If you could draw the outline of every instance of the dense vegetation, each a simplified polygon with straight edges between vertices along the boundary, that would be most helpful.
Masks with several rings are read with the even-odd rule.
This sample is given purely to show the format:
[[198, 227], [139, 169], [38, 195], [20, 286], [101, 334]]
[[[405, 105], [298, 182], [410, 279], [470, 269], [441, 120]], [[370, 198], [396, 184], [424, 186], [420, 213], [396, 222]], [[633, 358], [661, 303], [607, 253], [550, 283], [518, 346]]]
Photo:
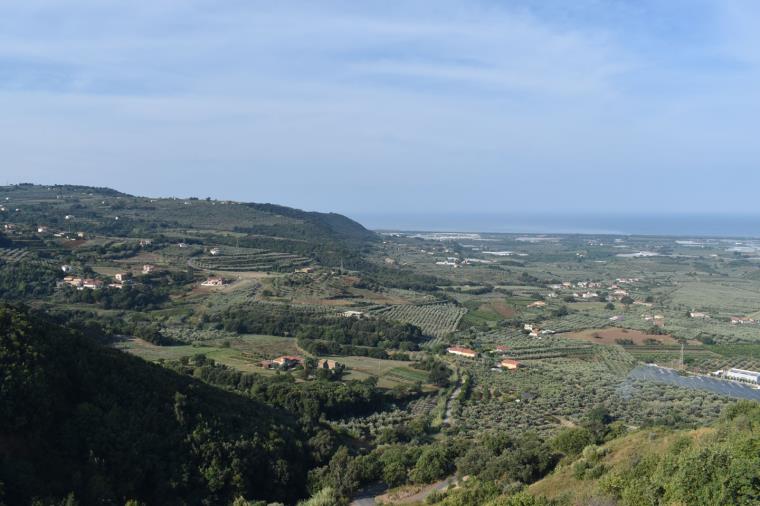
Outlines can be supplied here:
[[56, 284], [62, 277], [62, 273], [48, 266], [30, 262], [6, 263], [0, 260], [0, 299], [17, 300], [24, 298], [30, 298], [48, 296], [55, 290]]
[[0, 420], [0, 474], [4, 501], [10, 504], [25, 504], [36, 497], [46, 501], [71, 495], [86, 504], [109, 502], [122, 504], [128, 499], [137, 499], [152, 504], [225, 503], [239, 496], [289, 501], [304, 494], [306, 467], [309, 461], [303, 434], [288, 419], [257, 401], [220, 390], [99, 345], [66, 328], [52, 324], [40, 315], [5, 305], [0, 307]]
[[230, 308], [221, 313], [211, 315], [207, 320], [227, 330], [242, 333], [266, 334], [284, 336], [293, 336], [305, 339], [314, 339], [344, 345], [400, 349], [408, 350], [417, 349], [418, 345], [426, 339], [419, 328], [412, 325], [373, 318], [361, 318], [328, 316], [284, 308], [279, 310], [263, 305], [253, 305], [240, 308]]

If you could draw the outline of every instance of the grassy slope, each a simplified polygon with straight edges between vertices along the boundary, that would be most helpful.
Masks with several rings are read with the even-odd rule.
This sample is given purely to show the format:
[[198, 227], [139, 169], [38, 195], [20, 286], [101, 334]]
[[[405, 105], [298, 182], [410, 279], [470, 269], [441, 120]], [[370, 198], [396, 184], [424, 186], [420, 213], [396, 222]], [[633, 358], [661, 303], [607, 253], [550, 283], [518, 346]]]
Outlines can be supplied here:
[[[630, 463], [646, 456], [655, 454], [660, 455], [664, 454], [673, 443], [685, 436], [697, 442], [714, 431], [710, 428], [703, 428], [687, 431], [677, 431], [661, 428], [638, 431], [616, 439], [603, 446], [610, 452], [601, 461], [612, 469], [621, 470], [630, 467]], [[531, 493], [549, 498], [569, 497], [571, 504], [585, 504], [590, 497], [603, 495], [599, 489], [599, 479], [579, 480], [573, 477], [572, 461], [559, 467], [555, 472], [543, 479], [533, 484], [529, 488]]]

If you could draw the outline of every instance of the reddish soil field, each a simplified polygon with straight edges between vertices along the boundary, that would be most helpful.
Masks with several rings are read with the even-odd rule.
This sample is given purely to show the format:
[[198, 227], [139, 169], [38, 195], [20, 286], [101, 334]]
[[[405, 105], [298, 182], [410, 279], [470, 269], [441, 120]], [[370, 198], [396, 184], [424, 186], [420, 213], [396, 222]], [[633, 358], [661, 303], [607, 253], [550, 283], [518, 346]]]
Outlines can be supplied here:
[[503, 302], [492, 302], [485, 305], [485, 307], [492, 310], [501, 316], [505, 318], [509, 318], [515, 316], [515, 311], [512, 307], [507, 304]]
[[587, 330], [562, 334], [563, 337], [574, 339], [579, 339], [602, 344], [621, 344], [616, 340], [628, 340], [632, 341], [634, 345], [648, 345], [647, 340], [655, 340], [664, 345], [675, 345], [679, 343], [670, 335], [654, 335], [636, 330], [627, 329], [612, 327], [614, 328], [596, 329], [589, 329]]

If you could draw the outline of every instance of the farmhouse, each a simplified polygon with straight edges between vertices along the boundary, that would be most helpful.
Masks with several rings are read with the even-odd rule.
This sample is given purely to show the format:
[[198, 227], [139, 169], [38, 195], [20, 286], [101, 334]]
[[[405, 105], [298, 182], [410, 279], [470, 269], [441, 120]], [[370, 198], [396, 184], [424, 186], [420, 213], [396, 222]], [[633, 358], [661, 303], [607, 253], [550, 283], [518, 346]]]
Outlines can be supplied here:
[[701, 319], [706, 319], [710, 317], [707, 314], [702, 312], [693, 311], [689, 313], [690, 318]]
[[76, 288], [79, 288], [83, 286], [83, 284], [84, 280], [81, 278], [73, 276], [65, 276], [63, 280], [64, 283]]
[[364, 314], [363, 312], [359, 311], [352, 310], [348, 310], [341, 313], [341, 316], [349, 318], [361, 318]]
[[95, 279], [88, 278], [83, 280], [82, 284], [82, 288], [93, 289], [98, 289], [102, 287], [103, 285], [103, 281], [96, 279]]
[[301, 267], [303, 268], [299, 268], [294, 272], [301, 273], [312, 273], [314, 272], [314, 268], [312, 267]]
[[63, 265], [62, 264], [61, 269], [63, 273], [67, 273], [71, 272], [72, 268], [72, 266], [70, 265]]
[[754, 324], [755, 320], [751, 318], [745, 317], [731, 317], [731, 324], [737, 325], [737, 324], [741, 325], [746, 324]]
[[48, 227], [44, 226], [40, 226], [37, 228], [37, 232], [41, 234], [49, 232], [48, 231]]
[[337, 364], [338, 363], [333, 360], [327, 359], [320, 359], [317, 363], [317, 367], [321, 369], [324, 369], [333, 370], [336, 368]]
[[517, 368], [521, 365], [519, 361], [511, 359], [502, 359], [499, 364], [501, 368], [512, 370], [518, 369]]
[[610, 321], [624, 321], [625, 317], [621, 315], [617, 315], [609, 318]]
[[212, 256], [216, 256], [220, 254], [221, 252], [222, 251], [218, 248], [211, 248], [209, 252]]
[[152, 244], [152, 240], [148, 239], [141, 239], [139, 242], [140, 247], [143, 247], [148, 246]]
[[456, 347], [451, 347], [447, 348], [447, 352], [454, 355], [461, 356], [469, 358], [474, 358], [478, 355], [476, 351], [468, 348], [455, 346]]
[[154, 265], [150, 264], [145, 264], [144, 266], [143, 264], [142, 270], [143, 274], [146, 274], [155, 271], [156, 267]]
[[273, 359], [272, 363], [281, 368], [286, 369], [300, 365], [302, 361], [302, 358], [297, 356], [283, 356]]
[[502, 354], [508, 352], [511, 348], [508, 346], [502, 345], [500, 345], [495, 347], [495, 352], [498, 353]]
[[535, 301], [528, 305], [527, 307], [532, 308], [546, 307], [546, 302], [542, 301]]
[[751, 382], [751, 383], [760, 384], [760, 372], [732, 368], [725, 372], [725, 377], [731, 379], [735, 380]]
[[207, 280], [203, 281], [200, 286], [222, 286], [225, 284], [225, 280], [223, 278], [219, 277], [208, 277]]
[[114, 279], [117, 281], [122, 282], [126, 280], [128, 276], [128, 274], [126, 273], [117, 273], [114, 275]]

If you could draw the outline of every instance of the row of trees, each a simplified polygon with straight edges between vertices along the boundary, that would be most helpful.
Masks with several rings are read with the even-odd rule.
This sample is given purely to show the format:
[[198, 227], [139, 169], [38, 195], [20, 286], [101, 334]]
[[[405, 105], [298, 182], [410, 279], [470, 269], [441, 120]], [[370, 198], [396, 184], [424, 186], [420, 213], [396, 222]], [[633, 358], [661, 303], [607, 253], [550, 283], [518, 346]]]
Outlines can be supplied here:
[[315, 339], [343, 345], [374, 347], [393, 349], [415, 350], [426, 338], [417, 326], [372, 318], [344, 318], [311, 313], [289, 308], [281, 308], [258, 304], [250, 306], [229, 308], [225, 311], [211, 315], [207, 319], [208, 323], [217, 324], [226, 330], [239, 333], [248, 333], [298, 337], [305, 339]]

